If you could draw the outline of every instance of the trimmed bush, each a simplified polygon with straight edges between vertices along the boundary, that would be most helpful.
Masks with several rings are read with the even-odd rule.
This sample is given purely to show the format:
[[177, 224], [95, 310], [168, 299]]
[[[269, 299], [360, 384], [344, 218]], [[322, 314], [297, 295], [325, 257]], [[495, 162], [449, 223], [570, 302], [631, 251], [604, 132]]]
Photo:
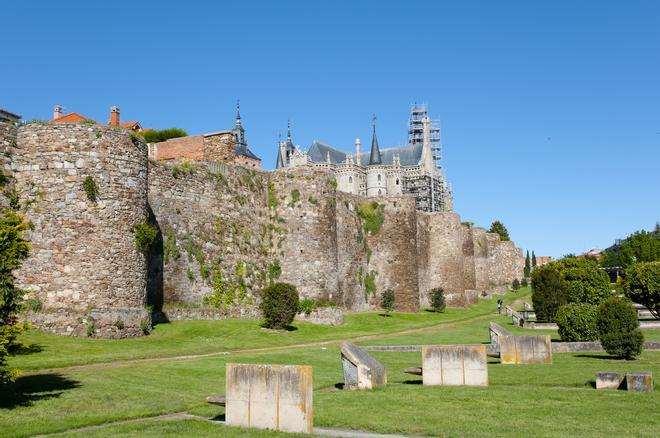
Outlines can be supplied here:
[[537, 317], [541, 321], [554, 321], [555, 314], [559, 306], [570, 303], [584, 303], [597, 305], [604, 299], [610, 296], [609, 278], [606, 273], [599, 269], [597, 264], [592, 260], [581, 258], [566, 258], [541, 266], [537, 266], [532, 273], [533, 302]]
[[515, 290], [519, 290], [521, 286], [520, 283], [520, 282], [517, 278], [513, 280], [512, 285], [512, 289]]
[[625, 280], [623, 284], [623, 290], [625, 295], [635, 302], [642, 304], [649, 309], [655, 318], [660, 318], [660, 261], [653, 262], [637, 263], [625, 270]]
[[395, 297], [394, 291], [390, 289], [388, 289], [383, 292], [381, 299], [381, 306], [386, 312], [388, 314], [394, 309]]
[[597, 319], [596, 321], [599, 339], [603, 347], [607, 353], [619, 358], [631, 359], [639, 355], [642, 351], [644, 338], [642, 333], [639, 329], [639, 324], [636, 310], [630, 301], [626, 299], [615, 297], [611, 297], [600, 304], [597, 311]]
[[589, 304], [570, 303], [559, 307], [555, 316], [555, 321], [559, 328], [559, 333], [562, 340], [567, 342], [588, 341], [594, 341], [598, 339], [598, 332], [596, 323], [597, 307]]
[[261, 291], [261, 302], [259, 306], [264, 318], [264, 327], [272, 329], [284, 329], [292, 323], [299, 308], [299, 298], [297, 290], [295, 286], [287, 283], [274, 283]]
[[431, 306], [434, 312], [443, 312], [446, 307], [444, 292], [443, 288], [434, 288], [431, 292]]

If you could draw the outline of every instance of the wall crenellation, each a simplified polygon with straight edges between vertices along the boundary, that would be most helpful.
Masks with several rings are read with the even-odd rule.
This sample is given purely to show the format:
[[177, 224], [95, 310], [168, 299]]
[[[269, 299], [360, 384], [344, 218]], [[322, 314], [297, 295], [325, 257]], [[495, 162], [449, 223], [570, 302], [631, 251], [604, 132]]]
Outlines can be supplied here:
[[[95, 125], [30, 124], [0, 131], [0, 145], [13, 153], [3, 155], [3, 167], [13, 173], [24, 213], [36, 226], [30, 236], [34, 252], [16, 274], [19, 284], [44, 305], [42, 311], [28, 316], [38, 327], [62, 334], [118, 337], [141, 335], [149, 304], [158, 309], [212, 309], [213, 319], [224, 316], [255, 317], [260, 291], [271, 279], [295, 284], [303, 298], [329, 299], [354, 311], [379, 308], [381, 294], [387, 289], [394, 290], [396, 309], [413, 312], [429, 304], [430, 289], [444, 287], [449, 305], [460, 306], [473, 301], [478, 294], [522, 277], [523, 254], [510, 242], [499, 242], [499, 236], [462, 225], [457, 214], [449, 212], [426, 213], [416, 209], [414, 197], [400, 195], [368, 198], [338, 191], [334, 172], [323, 168], [297, 167], [265, 172], [217, 162], [148, 161], [146, 144], [125, 130]], [[133, 227], [146, 221], [158, 229], [158, 238], [145, 255], [137, 249]], [[90, 201], [82, 184], [90, 176], [98, 189], [98, 200]], [[178, 317], [195, 312], [173, 312]]]

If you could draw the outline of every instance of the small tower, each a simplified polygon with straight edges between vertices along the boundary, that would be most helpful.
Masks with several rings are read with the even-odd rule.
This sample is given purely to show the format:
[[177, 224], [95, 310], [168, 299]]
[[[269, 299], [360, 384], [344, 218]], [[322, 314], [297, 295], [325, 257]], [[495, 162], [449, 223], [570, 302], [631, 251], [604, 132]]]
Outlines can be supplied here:
[[355, 162], [357, 166], [361, 166], [361, 157], [360, 159], [361, 151], [361, 142], [360, 138], [356, 138], [355, 142], [356, 158]]
[[233, 129], [234, 141], [237, 145], [237, 149], [243, 150], [247, 148], [247, 143], [245, 137], [245, 131], [243, 127], [242, 127], [240, 111], [240, 104], [237, 100], [237, 110], [235, 124], [235, 128]]
[[375, 124], [376, 118], [374, 114], [373, 121], [373, 133], [369, 164], [367, 168], [367, 196], [381, 196], [387, 194], [387, 176], [384, 168], [381, 167], [382, 161], [377, 139]]

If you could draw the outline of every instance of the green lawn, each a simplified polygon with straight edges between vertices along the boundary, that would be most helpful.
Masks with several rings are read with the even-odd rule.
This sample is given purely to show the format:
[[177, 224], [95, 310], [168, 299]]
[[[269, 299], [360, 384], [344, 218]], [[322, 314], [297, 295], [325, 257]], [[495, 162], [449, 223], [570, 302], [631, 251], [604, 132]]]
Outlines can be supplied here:
[[[41, 339], [43, 352], [19, 356], [23, 364], [32, 364], [31, 374], [23, 375], [15, 384], [0, 391], [0, 436], [10, 437], [59, 432], [66, 436], [248, 436], [265, 437], [290, 435], [242, 430], [191, 419], [156, 420], [145, 417], [181, 412], [212, 418], [223, 413], [223, 409], [204, 403], [205, 396], [224, 392], [225, 363], [229, 362], [306, 364], [314, 367], [314, 421], [316, 426], [416, 435], [472, 436], [605, 436], [654, 436], [660, 424], [660, 397], [658, 382], [654, 394], [638, 394], [621, 391], [596, 391], [592, 386], [596, 371], [651, 370], [657, 379], [660, 374], [660, 352], [646, 352], [635, 361], [618, 361], [601, 354], [554, 354], [552, 365], [502, 366], [497, 359], [489, 359], [489, 386], [485, 388], [459, 387], [425, 387], [419, 384], [421, 377], [403, 374], [403, 368], [421, 365], [421, 354], [412, 352], [372, 352], [388, 367], [388, 387], [373, 391], [338, 391], [335, 386], [343, 381], [339, 352], [337, 344], [259, 352], [241, 352], [242, 338], [249, 347], [264, 341], [258, 325], [244, 326], [244, 332], [236, 331], [235, 321], [215, 321], [203, 332], [204, 324], [196, 325], [197, 337], [219, 339], [218, 333], [233, 333], [234, 339], [224, 341], [234, 348], [229, 355], [132, 363], [113, 363], [107, 344], [135, 345], [124, 341], [77, 340], [30, 334], [31, 339]], [[504, 319], [496, 315], [482, 316], [482, 312], [492, 312], [493, 301], [469, 309], [453, 310], [446, 315], [461, 322], [439, 325], [418, 333], [383, 337], [362, 343], [488, 342], [488, 320]], [[90, 362], [84, 356], [88, 350], [69, 350], [69, 363], [106, 362], [90, 366], [48, 371], [47, 352], [67, 347], [63, 339], [72, 345], [98, 342], [102, 344]], [[442, 316], [423, 313], [418, 315], [399, 315], [389, 318], [380, 317], [381, 331], [389, 333], [405, 328], [429, 325], [429, 318]], [[276, 339], [283, 344], [291, 333], [296, 337], [290, 344], [314, 339], [314, 333], [321, 333], [328, 339], [337, 339], [355, 329], [338, 328], [333, 338], [331, 329], [320, 329], [300, 324], [299, 329]], [[351, 315], [352, 324], [370, 327], [378, 314]], [[148, 343], [164, 346], [162, 338], [149, 337], [139, 341], [145, 346], [144, 358], [157, 349]], [[169, 355], [191, 350], [194, 346], [169, 346]], [[71, 429], [101, 424], [98, 428], [76, 431]], [[131, 419], [137, 421], [121, 424], [103, 424]], [[65, 351], [57, 354], [64, 359], [68, 355]], [[175, 338], [177, 342], [185, 344], [184, 338]]]

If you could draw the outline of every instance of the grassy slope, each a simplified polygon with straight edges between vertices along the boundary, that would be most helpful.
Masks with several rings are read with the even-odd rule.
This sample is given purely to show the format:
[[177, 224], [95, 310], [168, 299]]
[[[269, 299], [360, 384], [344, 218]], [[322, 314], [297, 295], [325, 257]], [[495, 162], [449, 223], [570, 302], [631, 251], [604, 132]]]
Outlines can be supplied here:
[[[11, 365], [26, 371], [92, 363], [206, 353], [288, 345], [351, 338], [359, 336], [388, 333], [417, 328], [491, 314], [496, 305], [494, 300], [484, 300], [466, 309], [447, 309], [445, 313], [422, 312], [418, 314], [408, 313], [393, 313], [391, 317], [385, 318], [378, 312], [372, 312], [346, 315], [346, 323], [339, 327], [318, 326], [306, 323], [293, 323], [297, 330], [282, 332], [263, 331], [256, 320], [198, 321], [179, 321], [157, 325], [152, 334], [147, 337], [132, 339], [116, 340], [64, 337], [36, 331], [28, 331], [19, 340], [25, 344], [34, 346], [42, 351], [13, 357]], [[505, 296], [506, 303], [529, 294], [529, 289]]]
[[[256, 353], [241, 353], [224, 356], [134, 364], [103, 364], [91, 367], [24, 376], [13, 386], [0, 391], [0, 428], [3, 436], [25, 436], [133, 418], [183, 411], [211, 417], [222, 413], [222, 408], [206, 405], [205, 396], [224, 392], [224, 371], [226, 362], [279, 363], [309, 364], [314, 366], [315, 425], [408, 434], [461, 436], [470, 435], [511, 435], [560, 436], [576, 434], [580, 436], [602, 436], [608, 434], [623, 436], [652, 436], [660, 424], [658, 383], [653, 394], [635, 394], [622, 391], [600, 392], [590, 387], [596, 371], [649, 370], [660, 376], [660, 352], [648, 352], [636, 361], [614, 361], [603, 355], [555, 354], [553, 365], [535, 366], [504, 366], [491, 358], [489, 366], [490, 387], [486, 388], [452, 387], [427, 387], [406, 381], [419, 382], [419, 377], [402, 374], [403, 367], [420, 365], [420, 353], [374, 352], [388, 369], [389, 387], [372, 392], [334, 391], [335, 385], [343, 381], [338, 348], [333, 346]], [[102, 436], [125, 434], [131, 436], [207, 435], [238, 436], [277, 436], [271, 433], [246, 434], [242, 430], [188, 420], [157, 421], [145, 420], [138, 423], [116, 425], [69, 435], [74, 436]], [[384, 343], [424, 339], [457, 342], [484, 342], [488, 340], [487, 317], [450, 326], [440, 326], [430, 332], [385, 339]], [[258, 333], [243, 332], [230, 342], [240, 346], [241, 338], [259, 337]], [[211, 333], [229, 322], [216, 322]], [[305, 338], [307, 327], [302, 326], [298, 332]], [[46, 343], [44, 353], [55, 347]], [[424, 321], [427, 315], [417, 315]], [[474, 310], [463, 310], [467, 315]], [[387, 318], [388, 323], [397, 317]]]

